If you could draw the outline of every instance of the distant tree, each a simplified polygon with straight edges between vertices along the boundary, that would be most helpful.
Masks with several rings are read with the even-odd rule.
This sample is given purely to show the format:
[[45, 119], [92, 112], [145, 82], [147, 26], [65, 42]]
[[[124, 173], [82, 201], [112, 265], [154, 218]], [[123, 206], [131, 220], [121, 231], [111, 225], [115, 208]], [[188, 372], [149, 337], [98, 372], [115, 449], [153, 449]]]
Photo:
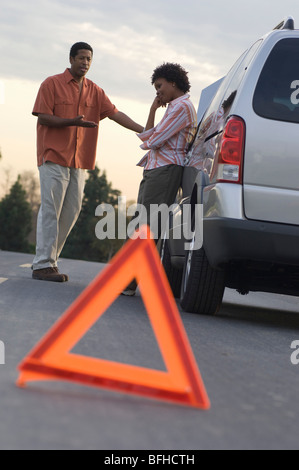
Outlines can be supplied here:
[[27, 195], [27, 199], [30, 205], [33, 212], [36, 213], [38, 212], [40, 205], [40, 185], [38, 179], [33, 171], [27, 170], [20, 175], [20, 182]]
[[9, 251], [24, 252], [30, 252], [30, 246], [28, 241], [28, 237], [32, 228], [32, 211], [30, 205], [26, 199], [27, 195], [20, 182], [20, 178], [19, 176], [16, 182], [12, 187], [10, 191], [0, 202], [0, 249]]
[[27, 170], [20, 175], [20, 182], [27, 195], [27, 201], [29, 202], [32, 212], [32, 228], [31, 232], [29, 236], [29, 241], [31, 245], [35, 245], [36, 237], [37, 219], [41, 200], [40, 191], [40, 185], [38, 179], [33, 171]]
[[5, 168], [1, 168], [1, 173], [3, 173], [3, 177], [1, 174], [1, 197], [5, 196], [8, 194], [15, 179], [14, 174], [13, 176], [13, 171], [12, 167], [3, 167]]
[[88, 171], [89, 176], [85, 188], [82, 209], [80, 216], [66, 243], [62, 253], [62, 257], [76, 259], [80, 259], [89, 261], [106, 262], [116, 253], [124, 241], [114, 240], [105, 240], [101, 241], [96, 238], [95, 231], [96, 224], [99, 220], [95, 215], [96, 208], [103, 203], [109, 204], [115, 208], [117, 213], [118, 198], [121, 194], [120, 191], [113, 189], [111, 183], [108, 183], [106, 173], [101, 173], [97, 166], [94, 171]]

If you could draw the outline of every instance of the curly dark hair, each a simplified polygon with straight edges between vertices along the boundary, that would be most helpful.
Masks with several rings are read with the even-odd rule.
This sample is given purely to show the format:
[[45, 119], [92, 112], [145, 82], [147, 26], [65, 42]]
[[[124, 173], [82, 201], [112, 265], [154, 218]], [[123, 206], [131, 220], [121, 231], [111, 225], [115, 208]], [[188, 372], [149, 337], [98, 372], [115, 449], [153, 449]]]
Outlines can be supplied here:
[[189, 92], [191, 87], [188, 77], [188, 73], [181, 65], [173, 63], [165, 63], [155, 69], [152, 76], [151, 81], [152, 79], [152, 86], [156, 81], [157, 79], [162, 78], [166, 79], [169, 82], [175, 82], [178, 88], [185, 93]]
[[92, 47], [88, 44], [84, 42], [77, 42], [71, 47], [70, 54], [71, 57], [75, 58], [78, 53], [79, 50], [89, 50], [92, 54], [93, 56], [93, 51]]

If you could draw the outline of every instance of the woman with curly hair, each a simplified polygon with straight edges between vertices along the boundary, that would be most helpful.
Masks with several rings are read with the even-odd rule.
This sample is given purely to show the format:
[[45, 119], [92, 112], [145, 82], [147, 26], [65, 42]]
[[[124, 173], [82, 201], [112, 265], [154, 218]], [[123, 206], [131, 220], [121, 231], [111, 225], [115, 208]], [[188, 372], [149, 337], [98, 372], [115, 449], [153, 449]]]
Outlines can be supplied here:
[[[165, 63], [155, 69], [152, 76], [152, 83], [156, 90], [156, 96], [151, 106], [147, 123], [143, 133], [137, 135], [142, 141], [141, 149], [147, 150], [145, 157], [137, 164], [145, 169], [138, 196], [139, 214], [139, 220], [149, 225], [157, 242], [161, 235], [161, 231], [165, 228], [158, 224], [153, 228], [151, 221], [157, 219], [153, 215], [153, 208], [165, 204], [169, 207], [174, 203], [178, 191], [181, 185], [185, 160], [188, 146], [194, 135], [197, 124], [197, 117], [195, 109], [188, 94], [191, 88], [189, 83], [188, 74], [179, 64]], [[164, 116], [159, 124], [155, 126], [156, 111], [161, 107], [168, 106]], [[135, 280], [122, 294], [134, 296], [137, 288]], [[141, 206], [143, 213], [139, 213]]]

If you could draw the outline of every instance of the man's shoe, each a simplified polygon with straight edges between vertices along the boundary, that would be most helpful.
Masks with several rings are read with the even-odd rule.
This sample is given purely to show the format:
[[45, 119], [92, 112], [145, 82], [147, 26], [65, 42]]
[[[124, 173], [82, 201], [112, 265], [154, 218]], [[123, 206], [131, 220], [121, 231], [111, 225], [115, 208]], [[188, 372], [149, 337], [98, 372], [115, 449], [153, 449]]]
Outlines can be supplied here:
[[[65, 278], [65, 282], [68, 282], [69, 280], [69, 279], [68, 275], [64, 274], [63, 275]], [[52, 268], [56, 271], [56, 273], [60, 274], [58, 268], [56, 267]]]
[[133, 280], [124, 290], [121, 294], [121, 295], [126, 296], [130, 296], [132, 297], [136, 295], [137, 288], [138, 286], [136, 280]]
[[48, 281], [57, 282], [67, 282], [68, 280], [68, 276], [63, 274], [60, 274], [57, 268], [47, 268], [43, 269], [33, 270], [32, 278], [36, 280]]
[[132, 297], [136, 295], [136, 290], [129, 289], [125, 289], [121, 294], [121, 295], [126, 296], [130, 296]]

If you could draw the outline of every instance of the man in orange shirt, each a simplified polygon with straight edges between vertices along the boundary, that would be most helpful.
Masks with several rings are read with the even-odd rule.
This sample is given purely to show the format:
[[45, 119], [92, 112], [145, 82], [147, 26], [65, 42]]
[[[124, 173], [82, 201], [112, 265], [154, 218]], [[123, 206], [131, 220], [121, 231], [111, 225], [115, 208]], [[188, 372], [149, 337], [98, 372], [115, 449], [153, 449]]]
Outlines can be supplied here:
[[73, 45], [70, 52], [70, 61], [71, 67], [61, 74], [50, 77], [42, 83], [33, 110], [33, 115], [38, 116], [37, 131], [37, 155], [41, 187], [41, 205], [38, 217], [36, 254], [33, 264], [33, 279], [60, 282], [68, 281], [68, 275], [60, 274], [57, 267], [57, 261], [69, 234], [76, 222], [81, 210], [85, 183], [85, 170], [93, 170], [95, 166], [99, 121], [107, 117], [124, 127], [138, 133], [145, 129], [115, 107], [102, 89], [85, 77], [91, 65], [93, 57], [93, 50], [90, 45], [81, 42]]

